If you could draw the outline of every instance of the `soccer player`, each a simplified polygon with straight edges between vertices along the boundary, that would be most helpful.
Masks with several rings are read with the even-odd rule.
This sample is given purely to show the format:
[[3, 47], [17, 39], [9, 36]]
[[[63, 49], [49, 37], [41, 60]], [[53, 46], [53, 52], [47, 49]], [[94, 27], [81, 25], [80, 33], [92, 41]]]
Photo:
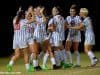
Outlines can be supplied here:
[[19, 10], [13, 21], [14, 29], [14, 33], [13, 44], [13, 48], [15, 52], [14, 56], [12, 57], [8, 65], [7, 64], [8, 71], [12, 71], [12, 67], [14, 63], [20, 56], [23, 51], [24, 57], [24, 59], [27, 72], [28, 71], [30, 71], [30, 68], [28, 58], [29, 55], [28, 54], [29, 51], [28, 46], [29, 44], [34, 43], [29, 41], [31, 39], [28, 32], [27, 22], [24, 18], [24, 14], [20, 9], [19, 7]]
[[[29, 19], [30, 23], [28, 23], [32, 25], [29, 25], [35, 27], [33, 28], [34, 30], [35, 31], [31, 32], [32, 37], [34, 41], [33, 45], [31, 46], [30, 47], [32, 54], [31, 55], [31, 59], [33, 63], [34, 69], [37, 70], [41, 70], [41, 66], [40, 68], [38, 61], [39, 48], [39, 44], [37, 39], [38, 39], [34, 34], [39, 32], [36, 31], [37, 27], [36, 15], [34, 13], [33, 7], [31, 5], [28, 9], [28, 15], [31, 14], [31, 18], [30, 21]], [[39, 35], [38, 35], [39, 37], [41, 36]]]
[[51, 58], [51, 62], [53, 66], [53, 69], [58, 69], [61, 67], [57, 65], [54, 52], [56, 49], [57, 51], [60, 45], [60, 36], [58, 32], [56, 32], [56, 28], [54, 24], [53, 26], [52, 26], [48, 28], [49, 32], [48, 38], [47, 36], [45, 41], [46, 47], [46, 52], [43, 59], [43, 65], [42, 66], [43, 70], [48, 70], [49, 69], [46, 64], [46, 62], [48, 58], [49, 55]]
[[[61, 36], [58, 36], [60, 37], [56, 36], [56, 34], [54, 35], [55, 34], [51, 34], [54, 36], [54, 38], [56, 39], [52, 40], [57, 44], [58, 43], [59, 47], [58, 45], [56, 49], [58, 49], [53, 53], [55, 53], [55, 57], [57, 65], [60, 66], [60, 64], [62, 61], [64, 65], [66, 62], [65, 54], [65, 50], [63, 44], [63, 43], [65, 39], [64, 32], [65, 32], [64, 27], [65, 27], [65, 23], [64, 19], [60, 14], [59, 7], [53, 7], [52, 12], [52, 16], [53, 16], [50, 20], [48, 24], [48, 30], [50, 27], [51, 29], [53, 25], [56, 29], [55, 31]], [[56, 37], [58, 37], [58, 38], [55, 38]], [[55, 42], [56, 40], [57, 42]], [[56, 46], [55, 44], [54, 46]], [[60, 41], [58, 41], [58, 40], [59, 40]]]
[[[71, 46], [73, 46], [74, 52], [76, 59], [76, 63], [75, 67], [79, 67], [80, 65], [80, 55], [78, 50], [79, 44], [80, 41], [81, 43], [81, 35], [80, 30], [70, 29], [69, 28], [68, 35], [66, 41], [66, 46], [65, 44], [66, 48], [67, 61], [69, 58], [69, 65], [72, 66], [73, 65], [71, 51], [70, 50]], [[67, 16], [66, 21], [69, 27], [70, 26], [79, 26], [81, 24], [81, 20], [79, 16], [77, 14], [77, 9], [76, 5], [72, 5], [70, 9], [70, 16]]]
[[81, 25], [72, 27], [69, 27], [69, 29], [73, 29], [77, 30], [84, 29], [85, 38], [84, 45], [84, 50], [85, 52], [89, 57], [91, 61], [91, 65], [88, 66], [92, 67], [96, 66], [96, 65], [98, 61], [98, 60], [92, 51], [93, 44], [94, 46], [95, 44], [95, 36], [93, 31], [93, 27], [90, 17], [88, 17], [88, 9], [86, 8], [81, 8], [80, 11], [80, 16], [84, 19]]

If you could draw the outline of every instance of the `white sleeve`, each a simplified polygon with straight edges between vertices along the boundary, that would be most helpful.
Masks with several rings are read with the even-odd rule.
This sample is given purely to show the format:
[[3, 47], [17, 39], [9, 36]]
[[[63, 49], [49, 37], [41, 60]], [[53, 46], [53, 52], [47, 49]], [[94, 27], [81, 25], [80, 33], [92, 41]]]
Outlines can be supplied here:
[[69, 25], [71, 21], [71, 20], [70, 16], [69, 15], [66, 19], [66, 21]]
[[82, 21], [80, 16], [78, 16], [78, 23], [81, 23]]
[[85, 22], [84, 20], [82, 24], [86, 27], [90, 24], [90, 20], [85, 20]]
[[52, 23], [53, 25], [53, 19], [50, 19], [48, 23], [48, 25], [49, 27]]

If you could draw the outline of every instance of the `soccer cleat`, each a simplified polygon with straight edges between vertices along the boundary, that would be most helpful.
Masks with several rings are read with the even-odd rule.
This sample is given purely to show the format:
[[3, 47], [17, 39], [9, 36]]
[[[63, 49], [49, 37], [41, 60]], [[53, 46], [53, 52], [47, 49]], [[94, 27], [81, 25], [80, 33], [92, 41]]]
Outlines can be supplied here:
[[73, 65], [73, 63], [69, 63], [69, 66], [72, 67]]
[[39, 65], [37, 68], [38, 70], [42, 70], [42, 69]]
[[28, 68], [28, 72], [34, 72], [35, 70], [33, 66], [34, 65], [30, 65], [29, 70]]
[[26, 71], [30, 72], [34, 72], [35, 71], [34, 68], [31, 68]]
[[54, 65], [53, 64], [53, 68], [54, 70], [59, 69], [62, 67]]
[[7, 67], [8, 72], [11, 72], [12, 70], [12, 66], [8, 64]]
[[97, 65], [95, 64], [91, 64], [91, 65], [86, 66], [88, 67], [95, 67]]
[[62, 61], [61, 60], [60, 66], [63, 67], [65, 63]]
[[49, 70], [49, 69], [46, 65], [44, 66], [43, 64], [42, 69], [43, 70]]
[[65, 63], [62, 61], [61, 62], [60, 66], [65, 69], [68, 68], [72, 67], [70, 65]]
[[93, 58], [95, 63], [87, 66], [88, 67], [96, 67], [97, 64], [100, 63], [100, 60], [95, 57]]
[[100, 59], [99, 59], [95, 57], [94, 60], [95, 64], [96, 64], [100, 63]]
[[33, 68], [37, 71], [39, 71], [43, 69], [39, 66]]
[[63, 68], [66, 69], [66, 68], [70, 68], [73, 67], [68, 64], [64, 64]]

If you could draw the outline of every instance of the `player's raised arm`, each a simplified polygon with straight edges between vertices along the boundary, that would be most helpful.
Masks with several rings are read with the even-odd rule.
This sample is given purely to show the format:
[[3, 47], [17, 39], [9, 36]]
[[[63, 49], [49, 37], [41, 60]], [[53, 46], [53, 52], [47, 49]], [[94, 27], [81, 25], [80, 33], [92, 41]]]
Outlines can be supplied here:
[[46, 23], [47, 23], [47, 19], [45, 15], [44, 16], [44, 12], [45, 8], [43, 6], [40, 11], [41, 15], [43, 18], [43, 22]]

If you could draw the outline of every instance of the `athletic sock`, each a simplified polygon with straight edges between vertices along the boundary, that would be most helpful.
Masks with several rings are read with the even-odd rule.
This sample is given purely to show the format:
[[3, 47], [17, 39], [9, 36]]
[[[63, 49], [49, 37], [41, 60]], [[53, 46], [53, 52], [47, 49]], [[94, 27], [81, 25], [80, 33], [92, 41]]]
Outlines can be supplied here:
[[73, 64], [72, 63], [72, 56], [70, 51], [66, 51], [67, 58], [69, 59], [69, 63]]
[[93, 58], [95, 57], [92, 51], [88, 51], [88, 55], [91, 61], [92, 66], [94, 63], [95, 65], [95, 62]]
[[79, 51], [75, 51], [74, 53], [76, 58], [76, 61], [77, 65], [80, 65], [80, 55]]
[[48, 52], [47, 54], [46, 52], [43, 58], [43, 66], [45, 66], [48, 58], [49, 56]]

